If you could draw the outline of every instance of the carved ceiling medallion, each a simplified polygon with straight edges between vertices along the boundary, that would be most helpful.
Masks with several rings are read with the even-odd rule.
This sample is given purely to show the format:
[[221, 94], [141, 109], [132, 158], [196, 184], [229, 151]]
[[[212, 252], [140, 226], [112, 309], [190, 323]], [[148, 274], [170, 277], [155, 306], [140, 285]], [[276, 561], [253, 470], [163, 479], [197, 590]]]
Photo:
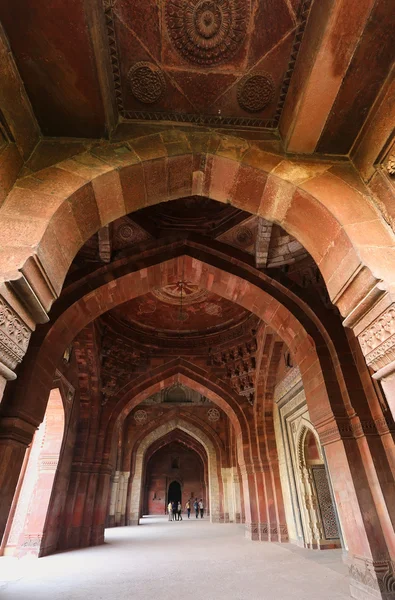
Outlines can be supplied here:
[[220, 413], [218, 409], [214, 408], [210, 408], [207, 413], [209, 421], [215, 422], [219, 420], [220, 418]]
[[135, 421], [138, 425], [142, 425], [146, 423], [148, 419], [148, 415], [146, 411], [141, 409], [139, 410], [138, 410], [134, 413], [134, 417]]
[[205, 290], [200, 288], [196, 285], [188, 282], [178, 282], [176, 283], [167, 285], [162, 288], [155, 288], [152, 292], [157, 299], [168, 304], [179, 306], [180, 305], [181, 293], [182, 295], [182, 301], [184, 306], [202, 302], [205, 301], [208, 296], [208, 292]]
[[165, 7], [165, 14], [168, 31], [176, 49], [184, 58], [193, 63], [208, 66], [220, 63], [231, 58], [240, 47], [246, 33], [248, 9], [244, 0], [167, 0]]
[[155, 65], [147, 62], [138, 62], [129, 71], [128, 77], [130, 89], [134, 97], [141, 102], [145, 104], [151, 104], [157, 102], [164, 94], [166, 87], [165, 79], [163, 74], [159, 68]]
[[238, 86], [238, 102], [243, 109], [249, 112], [258, 112], [263, 110], [273, 100], [274, 94], [274, 83], [270, 75], [263, 72], [262, 74], [248, 75], [242, 78]]

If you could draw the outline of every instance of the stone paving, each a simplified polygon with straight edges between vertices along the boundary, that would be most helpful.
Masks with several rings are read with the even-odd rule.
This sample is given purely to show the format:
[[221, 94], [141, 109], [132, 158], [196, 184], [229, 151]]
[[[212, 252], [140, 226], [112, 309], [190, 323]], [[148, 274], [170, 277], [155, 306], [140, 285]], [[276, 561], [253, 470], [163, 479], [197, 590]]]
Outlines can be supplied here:
[[244, 526], [229, 524], [210, 524], [207, 520], [185, 519], [181, 522], [168, 522], [167, 517], [145, 517], [140, 527], [115, 528], [106, 531], [106, 544], [98, 547], [71, 551], [40, 559], [17, 559], [5, 557], [0, 559], [0, 599], [5, 600], [149, 600], [155, 599], [170, 600], [192, 598], [196, 600], [311, 600], [349, 600], [347, 572], [339, 550], [321, 551], [308, 551], [289, 544], [276, 544], [252, 542], [244, 538]]

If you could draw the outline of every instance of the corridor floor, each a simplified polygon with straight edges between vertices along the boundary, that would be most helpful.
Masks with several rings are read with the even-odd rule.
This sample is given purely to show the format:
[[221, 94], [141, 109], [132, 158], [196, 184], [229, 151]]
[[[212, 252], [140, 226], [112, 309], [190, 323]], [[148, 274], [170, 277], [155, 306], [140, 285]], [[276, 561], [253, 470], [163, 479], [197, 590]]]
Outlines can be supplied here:
[[71, 551], [37, 560], [29, 559], [0, 558], [0, 599], [5, 600], [151, 600], [157, 598], [168, 600], [191, 598], [195, 600], [312, 600], [349, 600], [346, 567], [342, 564], [340, 551], [314, 552], [297, 548], [291, 545], [252, 542], [244, 538], [244, 526], [229, 524], [211, 524], [206, 520], [194, 519], [171, 523], [160, 517], [147, 517], [142, 520], [142, 526], [111, 529], [106, 531], [106, 544], [99, 547]]

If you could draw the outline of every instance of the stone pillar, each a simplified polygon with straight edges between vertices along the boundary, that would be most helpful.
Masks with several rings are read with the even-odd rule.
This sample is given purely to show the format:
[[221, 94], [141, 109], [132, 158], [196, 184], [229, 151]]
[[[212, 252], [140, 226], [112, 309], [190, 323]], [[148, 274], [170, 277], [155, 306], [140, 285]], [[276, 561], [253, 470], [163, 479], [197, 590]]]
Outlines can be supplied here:
[[117, 497], [115, 509], [115, 525], [121, 526], [125, 525], [126, 513], [126, 506], [129, 478], [130, 472], [120, 472], [119, 475], [118, 496]]
[[[244, 464], [240, 465], [244, 495], [245, 521], [245, 534], [247, 538], [257, 542], [261, 537], [261, 530], [267, 526], [267, 524], [261, 521], [259, 506], [256, 477], [256, 473], [259, 472], [259, 466]], [[263, 494], [264, 490], [260, 488], [260, 493]]]
[[[0, 412], [3, 418], [0, 419], [0, 540], [3, 536], [9, 512], [23, 462], [26, 449], [31, 442], [39, 422], [25, 412], [22, 414], [15, 410], [8, 402], [5, 406], [3, 399], [6, 383], [16, 379], [15, 370], [25, 356], [30, 340], [31, 334], [37, 323], [44, 323], [48, 321], [47, 311], [51, 305], [56, 295], [48, 279], [43, 272], [37, 257], [30, 257], [26, 262], [17, 278], [5, 284], [0, 284]], [[22, 303], [19, 298], [24, 299]]]
[[4, 533], [18, 480], [27, 447], [31, 444], [36, 427], [35, 425], [17, 417], [4, 417], [0, 419], [0, 539]]
[[109, 513], [107, 519], [107, 527], [114, 527], [115, 525], [116, 519], [115, 515], [116, 511], [116, 507], [118, 496], [118, 492], [120, 475], [120, 471], [115, 471], [111, 483], [111, 491], [110, 498]]
[[110, 465], [102, 465], [98, 474], [98, 477], [94, 502], [90, 540], [89, 545], [99, 545], [104, 543], [104, 532], [106, 519], [109, 507], [110, 493], [110, 483], [112, 470]]
[[233, 468], [232, 487], [233, 494], [234, 516], [234, 520], [237, 524], [242, 522], [242, 510], [241, 499], [240, 480], [238, 475], [237, 468]]
[[317, 426], [322, 444], [325, 448], [326, 457], [343, 533], [348, 552], [347, 562], [349, 567], [351, 596], [359, 600], [367, 600], [383, 598], [387, 600], [394, 598], [395, 586], [394, 560], [395, 554], [395, 540], [391, 519], [378, 483], [375, 458], [363, 432], [361, 424], [343, 417], [340, 423], [327, 419], [325, 425]]
[[221, 474], [223, 490], [223, 513], [221, 516], [221, 522], [227, 523], [234, 520], [234, 513], [232, 491], [232, 469], [228, 468], [221, 468]]

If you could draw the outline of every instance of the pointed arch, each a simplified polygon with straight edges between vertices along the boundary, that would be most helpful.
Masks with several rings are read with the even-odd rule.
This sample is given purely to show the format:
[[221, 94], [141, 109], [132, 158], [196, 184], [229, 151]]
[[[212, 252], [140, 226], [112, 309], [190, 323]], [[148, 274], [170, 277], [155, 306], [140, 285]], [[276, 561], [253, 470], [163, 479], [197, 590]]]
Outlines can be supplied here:
[[206, 451], [208, 458], [208, 464], [210, 511], [210, 518], [212, 522], [220, 521], [220, 501], [219, 494], [220, 488], [218, 476], [218, 471], [217, 458], [214, 446], [211, 439], [199, 428], [183, 419], [178, 418], [174, 418], [149, 433], [139, 444], [137, 449], [134, 473], [132, 484], [130, 503], [130, 523], [138, 523], [141, 507], [141, 497], [144, 457], [149, 447], [157, 440], [176, 429], [186, 432], [202, 444]]

